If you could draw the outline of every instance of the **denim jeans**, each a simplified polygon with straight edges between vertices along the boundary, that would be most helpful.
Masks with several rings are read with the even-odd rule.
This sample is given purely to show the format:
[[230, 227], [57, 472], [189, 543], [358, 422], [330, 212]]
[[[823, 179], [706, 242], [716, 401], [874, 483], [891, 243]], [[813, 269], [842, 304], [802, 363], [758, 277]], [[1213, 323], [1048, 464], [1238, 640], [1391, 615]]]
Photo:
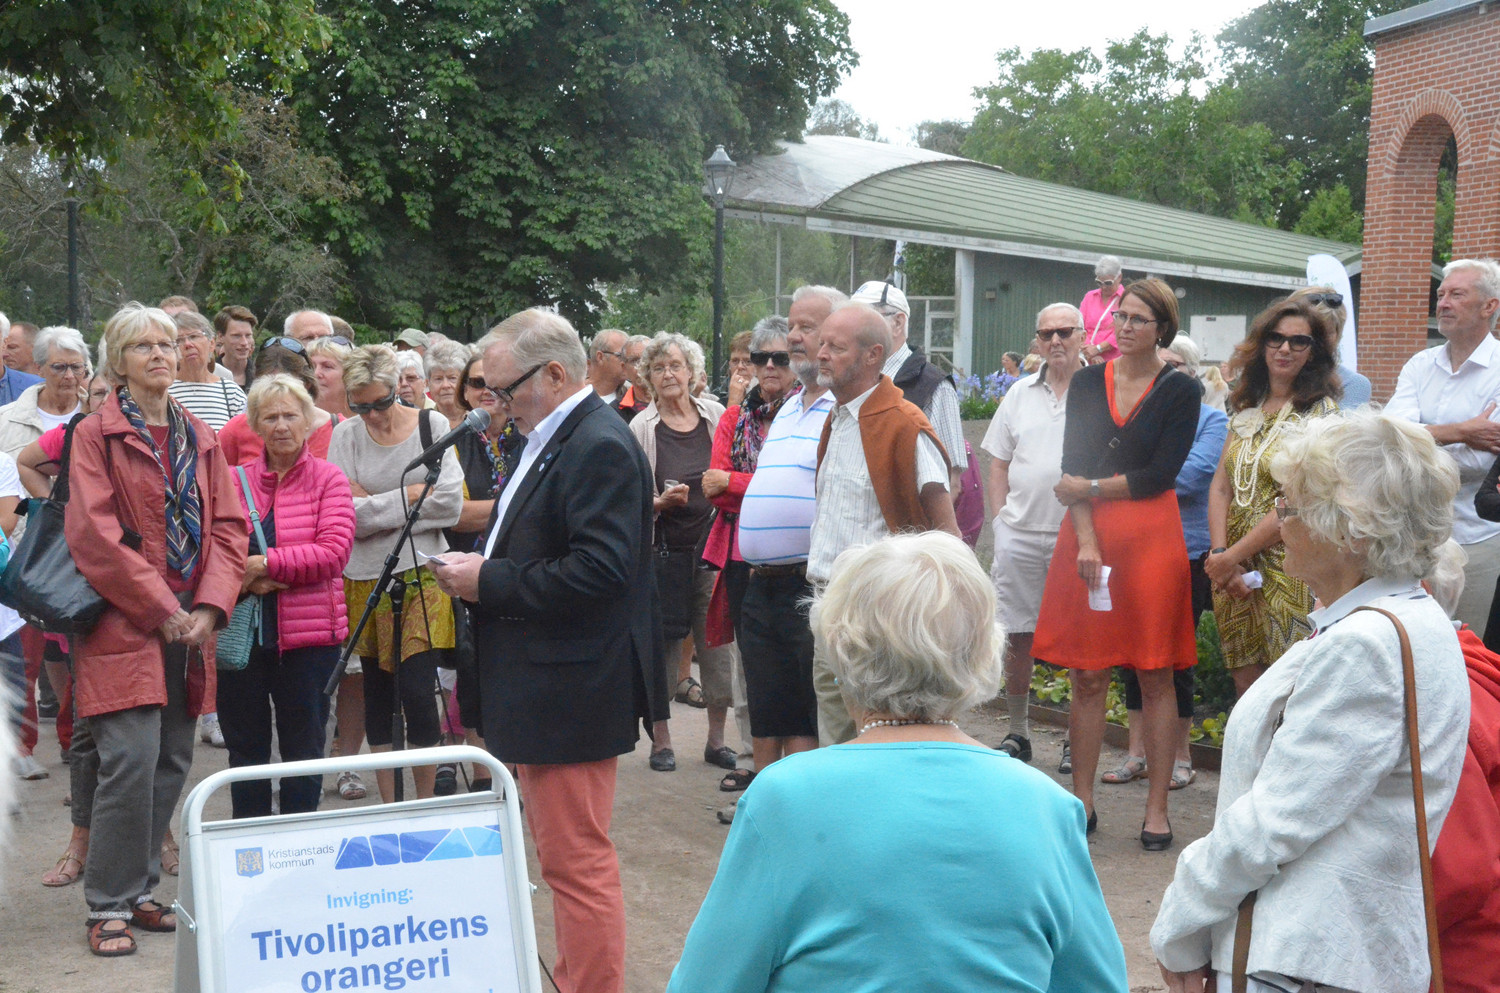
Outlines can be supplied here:
[[[316, 646], [279, 653], [275, 646], [256, 646], [244, 670], [218, 672], [217, 708], [231, 768], [270, 762], [273, 722], [283, 761], [322, 758], [329, 703], [322, 691], [338, 660], [339, 646]], [[272, 814], [272, 791], [270, 779], [232, 783], [230, 789], [234, 819]], [[316, 811], [322, 791], [322, 776], [282, 777], [280, 783], [280, 813]]]

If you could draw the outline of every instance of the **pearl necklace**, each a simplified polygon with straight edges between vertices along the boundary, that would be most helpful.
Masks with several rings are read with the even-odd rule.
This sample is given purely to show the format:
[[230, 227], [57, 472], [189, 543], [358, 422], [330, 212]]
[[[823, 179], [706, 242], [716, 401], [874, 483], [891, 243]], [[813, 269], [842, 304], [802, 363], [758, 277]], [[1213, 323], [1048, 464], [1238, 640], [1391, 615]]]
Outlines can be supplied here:
[[[1242, 436], [1245, 442], [1239, 447], [1235, 461], [1231, 468], [1231, 479], [1236, 506], [1253, 508], [1259, 481], [1259, 469], [1262, 458], [1288, 423], [1288, 418], [1292, 408], [1292, 402], [1288, 399], [1272, 418], [1270, 424], [1266, 425], [1263, 405], [1254, 409], [1262, 416], [1256, 419], [1249, 434]], [[1266, 435], [1258, 447], [1254, 445], [1254, 434], [1264, 430]]]
[[929, 726], [946, 725], [958, 730], [958, 722], [951, 720], [941, 720], [929, 721], [910, 719], [885, 719], [869, 721], [861, 727], [858, 735], [862, 735], [872, 729], [882, 727], [892, 727], [914, 725], [924, 725]]

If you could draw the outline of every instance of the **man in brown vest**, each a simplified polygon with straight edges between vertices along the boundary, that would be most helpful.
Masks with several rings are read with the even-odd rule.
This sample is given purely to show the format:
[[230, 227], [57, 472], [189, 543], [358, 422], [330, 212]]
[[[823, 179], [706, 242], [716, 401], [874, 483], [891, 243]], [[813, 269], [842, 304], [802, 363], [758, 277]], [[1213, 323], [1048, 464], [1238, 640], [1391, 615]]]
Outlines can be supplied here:
[[[960, 536], [948, 490], [950, 460], [925, 416], [881, 370], [892, 346], [891, 330], [880, 313], [866, 304], [850, 303], [837, 307], [821, 327], [818, 383], [828, 388], [837, 402], [823, 427], [818, 453], [815, 518], [812, 527], [807, 576], [814, 585], [828, 582], [835, 559], [844, 549], [876, 541], [892, 533], [941, 529]], [[820, 743], [826, 745], [852, 740], [856, 732], [832, 673], [820, 654], [815, 654], [813, 676], [818, 698]]]

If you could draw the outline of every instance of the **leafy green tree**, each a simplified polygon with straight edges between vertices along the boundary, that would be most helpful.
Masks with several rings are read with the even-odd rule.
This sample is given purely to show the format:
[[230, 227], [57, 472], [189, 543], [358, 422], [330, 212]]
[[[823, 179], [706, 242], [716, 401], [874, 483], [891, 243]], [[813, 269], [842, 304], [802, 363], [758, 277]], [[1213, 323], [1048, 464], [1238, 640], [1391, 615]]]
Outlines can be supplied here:
[[[1303, 168], [1300, 185], [1290, 190], [1276, 211], [1284, 226], [1294, 225], [1304, 208], [1327, 210], [1338, 186], [1346, 187], [1354, 212], [1363, 211], [1374, 54], [1362, 35], [1366, 19], [1410, 6], [1410, 0], [1268, 0], [1228, 25], [1217, 37], [1228, 70], [1225, 85], [1236, 93], [1240, 120], [1264, 125]], [[1316, 200], [1319, 191], [1329, 191], [1321, 203]], [[1314, 226], [1326, 226], [1328, 221], [1315, 219]]]
[[917, 124], [913, 137], [918, 147], [951, 155], [960, 155], [971, 128], [968, 122], [953, 120], [928, 120]]
[[965, 155], [1031, 177], [1195, 211], [1261, 223], [1274, 223], [1277, 209], [1297, 184], [1302, 168], [1286, 156], [1270, 130], [1260, 123], [1244, 123], [1233, 88], [1206, 88], [1209, 71], [1199, 38], [1192, 41], [1181, 58], [1172, 55], [1166, 35], [1154, 36], [1143, 30], [1127, 40], [1111, 43], [1102, 61], [1086, 48], [1071, 52], [1041, 50], [1024, 59], [1015, 47], [998, 53], [998, 81], [975, 92], [983, 103], [964, 145]]
[[809, 135], [825, 135], [851, 137], [875, 141], [881, 140], [876, 122], [864, 120], [849, 103], [841, 99], [825, 98], [816, 104], [809, 118], [805, 133]]
[[182, 144], [202, 154], [231, 132], [236, 110], [228, 83], [231, 72], [273, 87], [285, 85], [288, 71], [300, 65], [306, 50], [327, 43], [327, 24], [315, 13], [314, 0], [219, 0], [185, 3], [168, 0], [26, 0], [0, 4], [0, 142], [34, 144], [75, 168], [93, 157], [115, 158], [128, 138], [158, 138]]
[[463, 335], [521, 307], [552, 301], [584, 327], [599, 326], [604, 285], [634, 282], [650, 291], [702, 288], [708, 279], [711, 213], [702, 195], [702, 161], [718, 142], [735, 154], [766, 150], [775, 138], [800, 133], [812, 102], [831, 91], [854, 60], [847, 41], [848, 19], [830, 0], [773, 0], [728, 4], [667, 4], [642, 0], [330, 0], [321, 7], [334, 23], [333, 47], [297, 78], [295, 103], [307, 145], [337, 162], [362, 195], [330, 213], [330, 246], [350, 268], [358, 317], [376, 325], [440, 326]]

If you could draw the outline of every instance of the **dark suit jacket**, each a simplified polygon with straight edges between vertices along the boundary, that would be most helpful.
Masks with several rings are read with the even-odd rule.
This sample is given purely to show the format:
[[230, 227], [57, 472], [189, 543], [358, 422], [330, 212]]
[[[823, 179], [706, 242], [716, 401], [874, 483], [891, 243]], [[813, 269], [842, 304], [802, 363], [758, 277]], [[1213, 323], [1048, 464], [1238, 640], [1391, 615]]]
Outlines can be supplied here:
[[646, 457], [618, 413], [592, 393], [569, 414], [523, 477], [506, 482], [515, 489], [491, 557], [480, 569], [478, 604], [471, 609], [476, 625], [476, 656], [487, 747], [502, 761], [531, 764], [594, 762], [634, 750], [640, 719], [651, 719], [647, 692], [659, 652], [660, 627], [652, 562], [653, 483]]

